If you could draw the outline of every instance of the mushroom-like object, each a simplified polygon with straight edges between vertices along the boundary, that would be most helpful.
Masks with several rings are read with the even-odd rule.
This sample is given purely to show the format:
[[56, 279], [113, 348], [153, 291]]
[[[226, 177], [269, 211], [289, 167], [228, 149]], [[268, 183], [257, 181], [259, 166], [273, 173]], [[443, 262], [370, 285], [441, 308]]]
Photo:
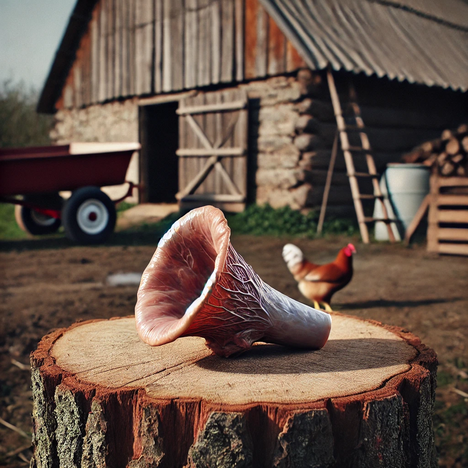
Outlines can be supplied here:
[[137, 331], [142, 340], [152, 346], [163, 345], [183, 336], [199, 336], [205, 338], [207, 346], [218, 355], [226, 357], [240, 353], [250, 348], [255, 341], [262, 341], [301, 348], [316, 349], [323, 347], [329, 336], [331, 325], [330, 315], [294, 300], [277, 291], [264, 282], [234, 249], [230, 242], [230, 229], [222, 211], [212, 206], [205, 206], [191, 211], [174, 223], [170, 230], [161, 239], [155, 252], [142, 277], [138, 292], [135, 310]]

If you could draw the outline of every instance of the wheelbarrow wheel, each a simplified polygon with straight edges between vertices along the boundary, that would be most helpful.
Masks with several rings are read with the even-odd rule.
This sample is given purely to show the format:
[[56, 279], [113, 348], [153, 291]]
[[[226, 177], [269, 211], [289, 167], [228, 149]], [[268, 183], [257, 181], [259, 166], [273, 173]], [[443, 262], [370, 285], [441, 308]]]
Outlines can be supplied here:
[[96, 244], [104, 242], [112, 233], [115, 227], [116, 221], [116, 212], [115, 205], [109, 197], [97, 187], [84, 187], [75, 191], [70, 198], [66, 201], [62, 214], [62, 221], [65, 231], [66, 236], [73, 241], [82, 244]]
[[[15, 218], [18, 225], [23, 231], [33, 235], [43, 235], [55, 233], [61, 225], [61, 220], [39, 212], [32, 208], [15, 204]], [[62, 202], [62, 198], [57, 194], [53, 200], [53, 201], [58, 207]], [[29, 201], [29, 198], [25, 197], [25, 201]]]

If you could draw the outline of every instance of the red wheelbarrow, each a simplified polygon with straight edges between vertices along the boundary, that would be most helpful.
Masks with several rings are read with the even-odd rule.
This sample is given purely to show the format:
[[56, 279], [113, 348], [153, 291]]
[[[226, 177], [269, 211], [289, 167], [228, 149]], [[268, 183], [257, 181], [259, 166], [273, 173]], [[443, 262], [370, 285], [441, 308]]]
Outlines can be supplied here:
[[[123, 197], [113, 201], [99, 187], [124, 184], [126, 173], [133, 153], [141, 148], [139, 143], [71, 143], [66, 145], [0, 149], [0, 201], [17, 204], [15, 211], [16, 221], [22, 229], [34, 235], [49, 234], [57, 231], [62, 223], [67, 237], [76, 242], [83, 244], [100, 243], [106, 240], [114, 230], [116, 221], [116, 204], [131, 195], [135, 184], [127, 181], [129, 187], [127, 192]], [[59, 193], [63, 191], [72, 191], [70, 198], [63, 200]]]

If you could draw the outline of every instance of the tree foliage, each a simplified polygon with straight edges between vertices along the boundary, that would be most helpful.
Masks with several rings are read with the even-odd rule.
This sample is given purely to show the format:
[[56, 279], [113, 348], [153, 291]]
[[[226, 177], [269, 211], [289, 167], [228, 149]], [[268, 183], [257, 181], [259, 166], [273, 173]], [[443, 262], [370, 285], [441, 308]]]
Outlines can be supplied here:
[[49, 136], [53, 121], [53, 117], [48, 115], [38, 114], [36, 111], [36, 105], [38, 97], [37, 91], [32, 88], [28, 89], [23, 82], [14, 83], [10, 80], [5, 80], [0, 85], [0, 147], [18, 147], [48, 145], [51, 144]]

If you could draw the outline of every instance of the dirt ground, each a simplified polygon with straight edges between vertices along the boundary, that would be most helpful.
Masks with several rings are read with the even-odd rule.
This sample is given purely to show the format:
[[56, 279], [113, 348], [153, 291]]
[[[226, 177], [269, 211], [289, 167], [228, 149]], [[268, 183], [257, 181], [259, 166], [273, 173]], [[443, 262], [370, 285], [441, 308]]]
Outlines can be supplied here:
[[[305, 302], [281, 257], [283, 243], [294, 241], [317, 263], [332, 261], [339, 248], [351, 241], [357, 246], [354, 278], [348, 287], [335, 295], [332, 306], [336, 310], [406, 328], [420, 337], [424, 343], [436, 350], [439, 360], [437, 399], [434, 420], [440, 467], [468, 467], [468, 267], [468, 258], [427, 254], [424, 246], [405, 247], [401, 245], [376, 244], [365, 246], [356, 239], [338, 237], [316, 240], [239, 236], [232, 239], [233, 245], [268, 284], [294, 298]], [[158, 240], [150, 231], [140, 235], [121, 232], [115, 234], [110, 244], [104, 247], [77, 247], [60, 238], [0, 243], [0, 418], [0, 466], [26, 466], [31, 454], [29, 448], [31, 428], [30, 416], [32, 407], [29, 372], [29, 355], [43, 335], [58, 327], [66, 327], [78, 320], [128, 315], [133, 313], [138, 286], [106, 286], [107, 275], [120, 272], [142, 272], [152, 255]]]

